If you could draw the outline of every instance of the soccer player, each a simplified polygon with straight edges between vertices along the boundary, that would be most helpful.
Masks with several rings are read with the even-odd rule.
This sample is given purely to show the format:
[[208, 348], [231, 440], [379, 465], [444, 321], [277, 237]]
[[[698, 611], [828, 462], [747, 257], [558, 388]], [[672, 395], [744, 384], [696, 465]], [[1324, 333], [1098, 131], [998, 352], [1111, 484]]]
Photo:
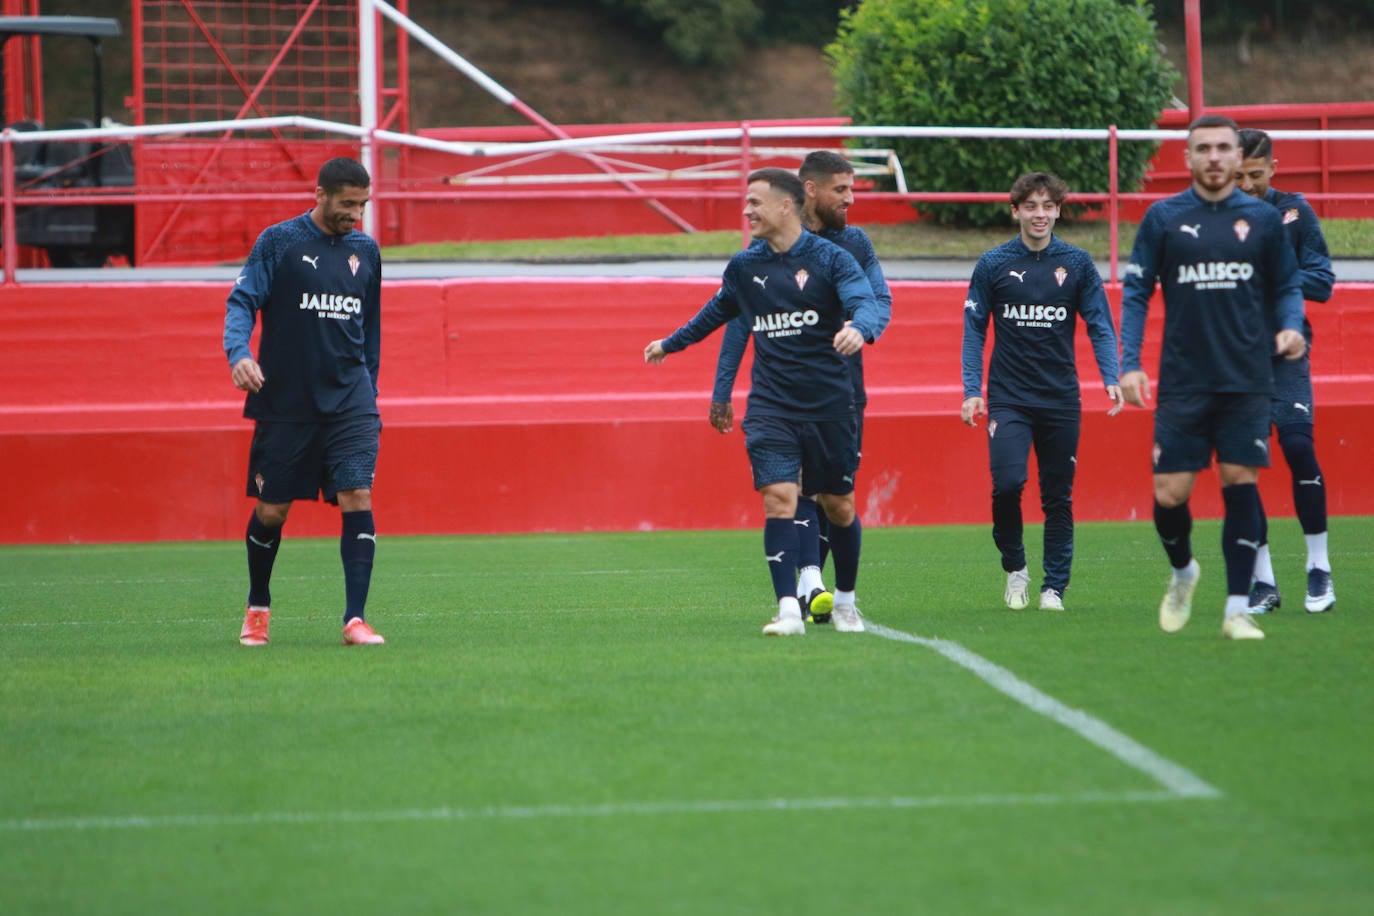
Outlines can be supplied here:
[[[986, 411], [992, 487], [992, 533], [1007, 580], [1003, 598], [1009, 609], [1022, 610], [1029, 604], [1029, 576], [1024, 543], [1021, 501], [1032, 446], [1037, 457], [1044, 526], [1040, 609], [1061, 611], [1070, 579], [1073, 549], [1072, 491], [1081, 425], [1081, 397], [1075, 358], [1075, 334], [1079, 316], [1084, 320], [1114, 417], [1123, 407], [1118, 381], [1117, 337], [1101, 279], [1090, 254], [1055, 237], [1053, 231], [1069, 188], [1051, 173], [1037, 172], [1020, 176], [1010, 188], [1011, 215], [1019, 227], [1019, 236], [984, 253], [976, 264], [964, 305], [964, 328], [961, 354], [964, 395], [960, 418], [972, 428]], [[995, 321], [996, 332], [987, 378], [987, 403], [982, 396], [984, 352], [988, 326]]]
[[861, 527], [852, 495], [858, 459], [853, 385], [845, 360], [874, 338], [879, 328], [878, 309], [871, 287], [854, 257], [838, 246], [804, 230], [805, 187], [796, 174], [780, 168], [764, 168], [749, 174], [744, 212], [754, 241], [727, 263], [719, 290], [686, 325], [644, 347], [645, 362], [660, 364], [668, 355], [704, 339], [715, 329], [743, 314], [751, 327], [755, 354], [744, 431], [755, 487], [762, 497], [765, 517], [764, 550], [777, 601], [777, 614], [763, 629], [764, 635], [803, 635], [805, 628], [797, 595], [799, 541], [795, 519], [801, 480], [806, 480], [829, 519], [835, 570], [833, 624], [839, 632], [861, 632], [864, 627], [856, 606], [855, 589], [861, 548]]
[[1140, 364], [1148, 303], [1158, 282], [1162, 288], [1165, 310], [1153, 444], [1154, 522], [1174, 573], [1159, 608], [1159, 625], [1167, 634], [1179, 631], [1188, 621], [1200, 570], [1191, 548], [1192, 518], [1188, 502], [1198, 471], [1208, 466], [1215, 451], [1224, 504], [1222, 543], [1227, 592], [1222, 633], [1228, 639], [1264, 639], [1264, 634], [1249, 615], [1249, 590], [1261, 533], [1257, 470], [1267, 466], [1273, 355], [1295, 360], [1303, 355], [1303, 307], [1297, 261], [1275, 208], [1240, 191], [1235, 182], [1243, 160], [1236, 123], [1223, 115], [1202, 115], [1189, 125], [1185, 158], [1193, 179], [1189, 189], [1150, 206], [1138, 230], [1123, 284], [1121, 386], [1126, 402], [1143, 407], [1150, 396], [1150, 381]]
[[[1271, 403], [1271, 420], [1291, 476], [1294, 507], [1307, 544], [1307, 590], [1305, 605], [1308, 612], [1319, 613], [1330, 609], [1336, 603], [1327, 546], [1327, 515], [1326, 486], [1314, 447], [1314, 405], [1310, 357], [1312, 327], [1305, 317], [1301, 328], [1309, 352], [1297, 360], [1273, 359], [1275, 388]], [[1277, 161], [1273, 156], [1271, 138], [1262, 130], [1242, 129], [1239, 134], [1243, 157], [1238, 183], [1241, 190], [1278, 208], [1286, 235], [1297, 256], [1303, 300], [1325, 303], [1331, 297], [1334, 277], [1328, 249], [1316, 214], [1300, 193], [1278, 191], [1270, 186]], [[1250, 592], [1250, 613], [1259, 615], [1281, 606], [1270, 554], [1267, 519], [1261, 506], [1261, 534], [1253, 585]]]
[[[227, 299], [223, 342], [235, 387], [247, 391], [243, 416], [255, 420], [247, 474], [247, 495], [257, 500], [246, 531], [249, 590], [240, 643], [246, 646], [265, 646], [269, 640], [271, 574], [292, 501], [323, 497], [340, 508], [342, 525], [340, 548], [345, 582], [344, 645], [373, 645], [385, 642], [364, 619], [376, 545], [371, 495], [381, 424], [376, 397], [379, 365], [381, 259], [377, 243], [356, 228], [369, 198], [370, 176], [357, 160], [335, 157], [319, 170], [313, 210], [263, 230]], [[263, 324], [257, 360], [250, 351], [250, 338], [259, 315]]]
[[[885, 329], [891, 318], [891, 294], [869, 236], [862, 229], [847, 225], [847, 210], [853, 205], [854, 168], [845, 157], [831, 150], [816, 150], [806, 155], [798, 172], [806, 192], [804, 228], [842, 247], [854, 256], [867, 277], [878, 304], [878, 321], [875, 338]], [[834, 596], [825, 587], [821, 573], [828, 551], [828, 521], [811, 496], [804, 492], [799, 496], [796, 520], [799, 538], [797, 595], [804, 620], [822, 624], [830, 622]], [[723, 334], [709, 416], [711, 424], [723, 434], [733, 429], [732, 388], [750, 336], [750, 328], [743, 318], [728, 323]], [[863, 350], [846, 358], [854, 388], [859, 451], [861, 457], [864, 411], [867, 402], [864, 384]]]

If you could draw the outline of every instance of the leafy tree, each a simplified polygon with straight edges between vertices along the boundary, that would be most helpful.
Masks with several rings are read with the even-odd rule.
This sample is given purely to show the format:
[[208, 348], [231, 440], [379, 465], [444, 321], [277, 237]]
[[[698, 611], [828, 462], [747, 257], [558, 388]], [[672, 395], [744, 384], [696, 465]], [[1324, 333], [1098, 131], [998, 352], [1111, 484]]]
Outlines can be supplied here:
[[684, 62], [717, 65], [729, 63], [735, 59], [744, 47], [745, 39], [752, 38], [761, 14], [754, 0], [694, 0], [688, 3], [681, 0], [601, 0], [602, 4], [613, 12], [627, 17], [631, 24], [648, 33], [661, 34], [663, 42]]
[[707, 65], [723, 65], [734, 62], [748, 45], [788, 42], [823, 44], [834, 37], [840, 12], [855, 5], [855, 0], [601, 0], [603, 6], [647, 35], [657, 36], [682, 62]]
[[[838, 37], [826, 50], [836, 79], [838, 108], [858, 125], [1046, 127], [1149, 129], [1171, 97], [1175, 73], [1159, 49], [1148, 3], [1117, 0], [863, 0], [854, 11], [842, 14]], [[1077, 192], [1106, 192], [1109, 184], [1107, 143], [1091, 141], [906, 139], [893, 142], [911, 186], [926, 191], [1004, 191], [1020, 174], [1038, 169], [1055, 172]], [[941, 221], [985, 225], [1008, 220], [1006, 205], [926, 204], [919, 208]], [[1137, 188], [1156, 145], [1132, 141], [1119, 146], [1120, 187]]]

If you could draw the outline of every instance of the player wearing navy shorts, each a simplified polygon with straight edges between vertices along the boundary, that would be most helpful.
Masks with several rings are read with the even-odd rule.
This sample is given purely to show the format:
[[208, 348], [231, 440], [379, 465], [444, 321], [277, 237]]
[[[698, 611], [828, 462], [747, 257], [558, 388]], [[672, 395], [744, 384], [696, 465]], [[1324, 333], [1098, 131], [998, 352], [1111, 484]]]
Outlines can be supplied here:
[[[964, 328], [961, 355], [964, 396], [960, 418], [973, 428], [986, 411], [992, 488], [992, 534], [1006, 577], [1004, 600], [1009, 609], [1020, 610], [1029, 604], [1029, 576], [1023, 537], [1022, 492], [1028, 476], [1028, 456], [1033, 447], [1037, 458], [1043, 516], [1043, 577], [1039, 601], [1041, 610], [1064, 610], [1063, 598], [1069, 585], [1073, 551], [1072, 495], [1081, 425], [1082, 403], [1075, 356], [1077, 318], [1084, 320], [1102, 381], [1112, 405], [1107, 414], [1114, 417], [1123, 407], [1117, 372], [1117, 337], [1101, 278], [1089, 253], [1052, 235], [1069, 188], [1055, 175], [1037, 171], [1017, 178], [1010, 190], [1011, 215], [1020, 228], [1017, 237], [984, 253], [976, 264], [964, 303]], [[993, 350], [988, 369], [986, 410], [983, 394], [983, 356], [989, 324], [995, 327]]]
[[[269, 642], [271, 576], [289, 509], [295, 500], [324, 498], [340, 508], [342, 527], [340, 547], [345, 583], [344, 644], [369, 645], [385, 642], [364, 619], [376, 545], [371, 495], [381, 426], [377, 397], [380, 344], [381, 255], [375, 241], [356, 228], [369, 198], [370, 176], [356, 160], [335, 157], [319, 169], [313, 210], [265, 229], [258, 238], [227, 300], [223, 342], [235, 387], [247, 391], [243, 416], [255, 421], [249, 457], [247, 495], [257, 500], [246, 531], [249, 590], [240, 644], [262, 646]], [[250, 339], [257, 320], [263, 325], [256, 360], [250, 350]]]
[[[1306, 543], [1307, 589], [1305, 603], [1307, 611], [1317, 613], [1327, 611], [1336, 603], [1327, 544], [1327, 514], [1326, 483], [1316, 455], [1314, 439], [1314, 404], [1310, 356], [1313, 339], [1311, 324], [1305, 317], [1302, 330], [1309, 352], [1298, 360], [1273, 359], [1275, 389], [1271, 404], [1271, 420], [1291, 476], [1294, 506]], [[1237, 180], [1241, 190], [1278, 208], [1288, 240], [1297, 255], [1303, 300], [1324, 303], [1330, 299], [1335, 278], [1328, 249], [1316, 214], [1301, 193], [1281, 191], [1270, 186], [1277, 161], [1273, 156], [1271, 137], [1262, 130], [1242, 129], [1239, 136], [1244, 160]], [[1261, 539], [1250, 597], [1250, 613], [1264, 613], [1279, 608], [1281, 600], [1269, 550], [1267, 517], [1261, 511]]]
[[[862, 229], [847, 224], [847, 212], [854, 202], [854, 168], [844, 156], [828, 149], [809, 152], [798, 169], [806, 194], [803, 224], [808, 230], [840, 246], [855, 257], [868, 280], [878, 303], [878, 325], [874, 339], [885, 329], [891, 318], [891, 293], [871, 241]], [[795, 520], [799, 537], [799, 570], [797, 593], [805, 622], [830, 623], [833, 595], [825, 586], [821, 575], [828, 551], [828, 521], [806, 490], [805, 480]], [[750, 337], [750, 329], [743, 318], [727, 324], [722, 339], [709, 416], [711, 424], [723, 434], [733, 430], [732, 388]], [[846, 358], [854, 388], [859, 453], [861, 458], [864, 411], [867, 403], [862, 350]]]
[[853, 385], [845, 359], [874, 338], [879, 327], [878, 308], [869, 282], [852, 254], [804, 229], [805, 188], [795, 173], [779, 168], [765, 168], [749, 174], [744, 212], [754, 241], [731, 258], [724, 272], [720, 289], [686, 325], [644, 347], [645, 362], [655, 365], [742, 315], [751, 329], [755, 356], [743, 429], [755, 487], [762, 497], [765, 517], [764, 550], [777, 602], [777, 614], [763, 629], [764, 635], [800, 635], [805, 633], [797, 589], [799, 544], [795, 519], [802, 479], [817, 497], [831, 524], [831, 548], [835, 569], [833, 624], [839, 632], [862, 632], [855, 594], [861, 546], [861, 527], [852, 496], [858, 461]]
[[1265, 635], [1250, 616], [1248, 594], [1261, 532], [1257, 470], [1267, 466], [1273, 355], [1297, 360], [1306, 349], [1302, 334], [1303, 309], [1297, 261], [1275, 208], [1240, 191], [1235, 182], [1242, 162], [1237, 124], [1223, 115], [1203, 115], [1189, 126], [1185, 159], [1193, 178], [1189, 190], [1150, 205], [1138, 231], [1123, 284], [1121, 388], [1128, 403], [1143, 407], [1150, 396], [1150, 382], [1140, 363], [1148, 304], [1157, 283], [1162, 287], [1165, 310], [1152, 455], [1155, 527], [1174, 571], [1159, 609], [1160, 628], [1171, 634], [1187, 624], [1200, 570], [1191, 548], [1192, 518], [1188, 502], [1198, 471], [1208, 466], [1215, 452], [1224, 505], [1222, 540], [1227, 592], [1222, 633], [1227, 639], [1262, 639]]

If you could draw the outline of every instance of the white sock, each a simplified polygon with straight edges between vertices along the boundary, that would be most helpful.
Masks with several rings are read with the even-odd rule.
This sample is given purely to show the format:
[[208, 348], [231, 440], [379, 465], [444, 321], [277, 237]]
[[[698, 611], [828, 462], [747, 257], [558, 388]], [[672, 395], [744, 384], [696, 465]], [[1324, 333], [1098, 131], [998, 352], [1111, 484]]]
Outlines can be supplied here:
[[837, 589], [834, 593], [834, 607], [854, 607], [856, 604], [856, 593], [853, 591], [842, 591]]
[[1257, 549], [1253, 575], [1253, 580], [1273, 586], [1276, 582], [1273, 569], [1269, 544], [1265, 543]]
[[801, 619], [801, 614], [799, 602], [795, 597], [784, 597], [779, 600], [779, 608], [778, 606], [779, 617], [789, 617]]
[[1189, 564], [1182, 568], [1171, 568], [1175, 578], [1184, 581], [1190, 581], [1197, 577], [1197, 573], [1200, 569], [1193, 560], [1189, 560]]
[[814, 589], [825, 589], [819, 566], [804, 566], [800, 571], [798, 583], [798, 598], [808, 597]]
[[1225, 615], [1226, 619], [1248, 613], [1249, 605], [1249, 600], [1247, 595], [1228, 595], [1225, 608]]
[[1307, 550], [1307, 570], [1318, 569], [1330, 572], [1330, 563], [1327, 548], [1327, 531], [1316, 534], [1305, 535]]

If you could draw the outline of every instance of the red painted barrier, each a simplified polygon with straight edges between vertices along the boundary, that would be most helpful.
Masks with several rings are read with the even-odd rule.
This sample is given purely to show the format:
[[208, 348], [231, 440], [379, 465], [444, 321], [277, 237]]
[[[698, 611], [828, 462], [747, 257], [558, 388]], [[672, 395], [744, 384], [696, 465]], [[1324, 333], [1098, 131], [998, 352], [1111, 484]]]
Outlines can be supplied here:
[[[549, 278], [390, 282], [385, 289], [381, 392], [385, 425], [375, 494], [379, 526], [389, 534], [752, 527], [760, 518], [739, 431], [722, 437], [705, 422], [717, 345], [714, 338], [653, 368], [642, 364], [642, 347], [687, 320], [716, 288], [709, 278]], [[243, 479], [250, 428], [220, 348], [225, 287], [220, 284], [105, 284], [0, 288], [0, 336], [9, 346], [0, 367], [0, 470], [11, 494], [0, 509], [0, 542], [89, 542], [239, 538], [251, 507]], [[871, 398], [859, 499], [868, 525], [986, 522], [990, 487], [982, 435], [957, 420], [963, 283], [895, 283], [893, 325], [867, 358]], [[1315, 308], [1319, 448], [1334, 514], [1374, 514], [1374, 497], [1362, 469], [1374, 446], [1374, 284], [1341, 284], [1331, 303]], [[1134, 409], [1109, 420], [1085, 337], [1080, 346], [1086, 410], [1075, 505], [1080, 520], [1148, 518], [1150, 414]], [[289, 523], [294, 535], [334, 534], [339, 526], [333, 509], [301, 503]], [[1271, 516], [1292, 514], [1286, 471], [1265, 475], [1264, 492]], [[1216, 487], [1204, 479], [1194, 503], [1200, 517], [1221, 513]], [[1163, 310], [1155, 305], [1147, 339], [1157, 340]], [[743, 372], [735, 405], [743, 413]]]

